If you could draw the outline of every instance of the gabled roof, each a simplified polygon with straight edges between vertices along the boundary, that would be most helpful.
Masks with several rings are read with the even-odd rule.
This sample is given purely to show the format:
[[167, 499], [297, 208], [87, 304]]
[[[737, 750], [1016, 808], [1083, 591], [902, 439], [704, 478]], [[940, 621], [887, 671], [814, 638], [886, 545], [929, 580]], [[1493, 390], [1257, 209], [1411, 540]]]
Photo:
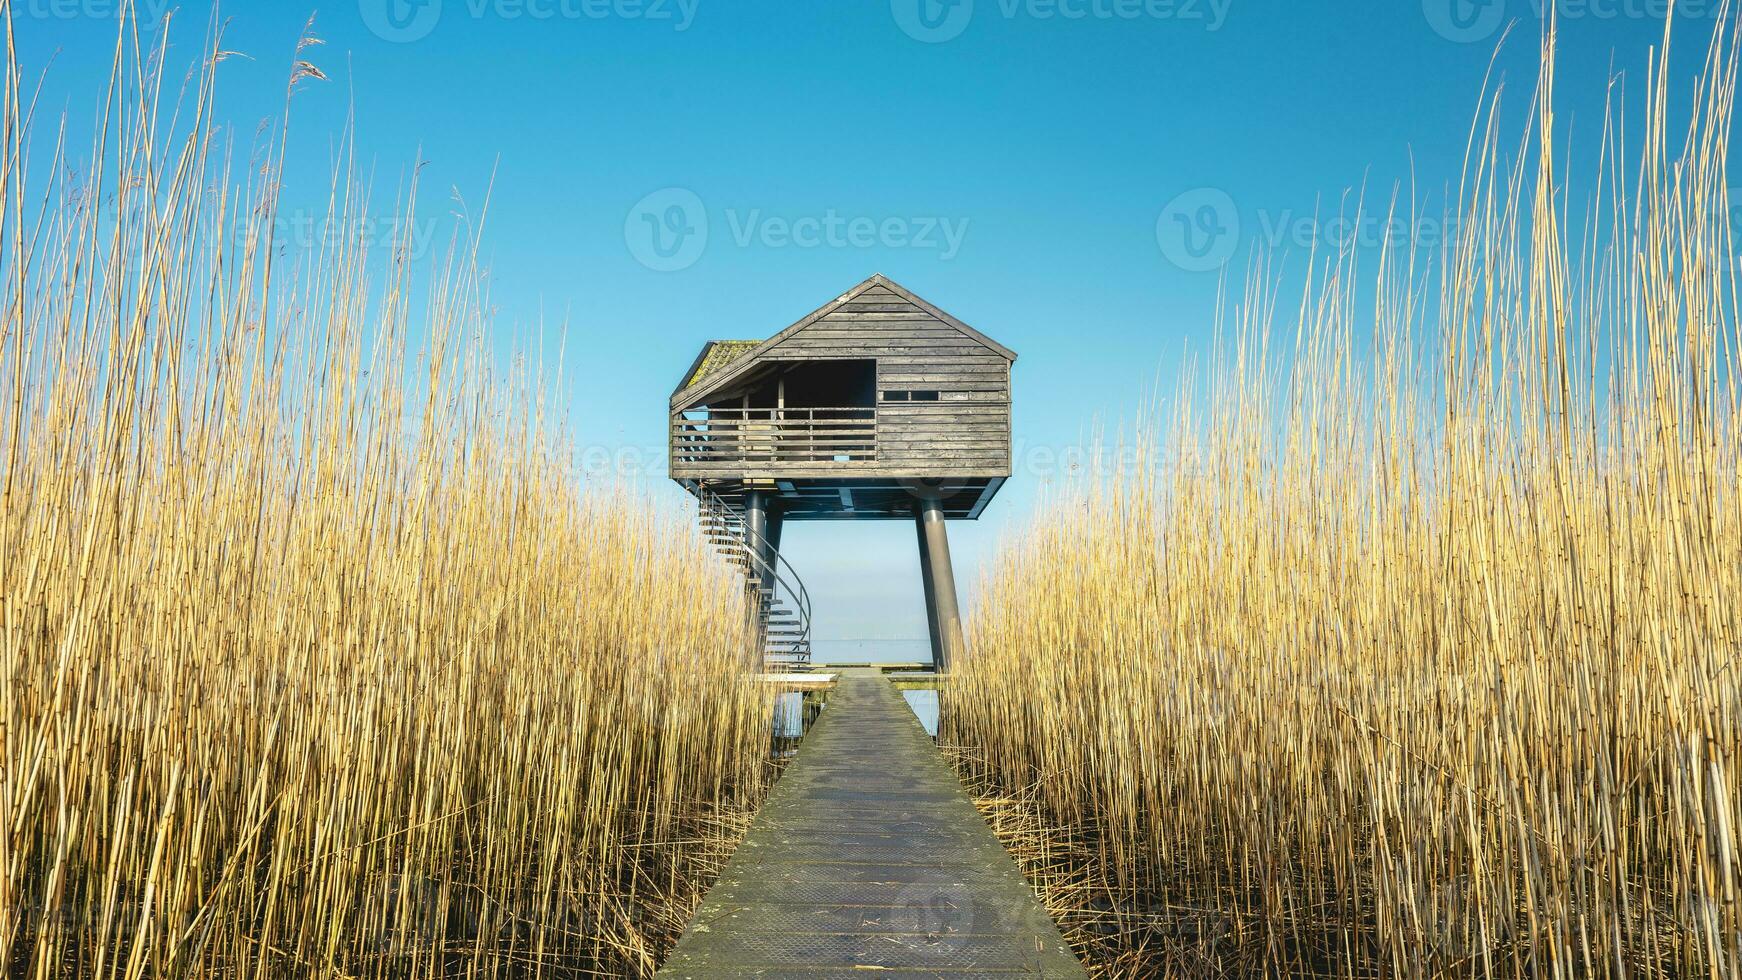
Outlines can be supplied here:
[[745, 354], [759, 346], [762, 341], [750, 340], [713, 340], [706, 343], [679, 385], [678, 391], [696, 385], [710, 376], [725, 369]]
[[[838, 309], [869, 289], [881, 286], [940, 321], [960, 331], [1012, 362], [1017, 359], [1016, 353], [993, 340], [881, 274], [874, 274], [848, 291], [763, 342], [717, 341], [708, 344], [691, 368], [682, 387], [672, 395], [671, 401], [674, 407], [681, 402], [693, 404], [709, 393], [724, 386], [750, 368], [760, 356], [794, 334]], [[733, 351], [728, 358], [722, 350], [718, 367], [709, 367], [717, 344], [735, 347], [741, 344], [753, 344], [749, 348]]]

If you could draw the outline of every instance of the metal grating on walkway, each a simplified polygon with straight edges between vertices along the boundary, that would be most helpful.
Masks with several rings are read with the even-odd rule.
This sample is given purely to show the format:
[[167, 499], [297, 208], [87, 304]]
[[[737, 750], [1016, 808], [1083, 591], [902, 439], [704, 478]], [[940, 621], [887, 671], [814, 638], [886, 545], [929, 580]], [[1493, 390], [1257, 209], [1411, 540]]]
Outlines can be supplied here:
[[1082, 977], [1086, 976], [1020, 874], [898, 692], [876, 671], [845, 673], [819, 720], [659, 975], [672, 978], [804, 977]]

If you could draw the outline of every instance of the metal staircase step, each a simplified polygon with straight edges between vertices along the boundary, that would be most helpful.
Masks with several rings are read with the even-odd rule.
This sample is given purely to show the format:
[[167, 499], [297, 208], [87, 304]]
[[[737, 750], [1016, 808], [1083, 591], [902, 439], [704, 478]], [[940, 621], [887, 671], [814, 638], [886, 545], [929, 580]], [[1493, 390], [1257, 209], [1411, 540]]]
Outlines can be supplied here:
[[768, 668], [780, 670], [809, 670], [811, 654], [809, 600], [790, 566], [777, 558], [773, 563], [764, 559], [742, 514], [735, 508], [743, 505], [744, 484], [685, 484], [702, 504], [698, 522], [704, 539], [728, 566], [738, 569], [744, 578], [745, 594], [756, 622], [761, 660]]

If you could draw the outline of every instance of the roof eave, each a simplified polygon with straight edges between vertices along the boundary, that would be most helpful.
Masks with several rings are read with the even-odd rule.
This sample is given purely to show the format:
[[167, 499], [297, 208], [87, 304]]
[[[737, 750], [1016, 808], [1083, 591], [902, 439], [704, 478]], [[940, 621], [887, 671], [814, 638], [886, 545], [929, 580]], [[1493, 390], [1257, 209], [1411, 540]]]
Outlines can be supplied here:
[[765, 340], [756, 347], [742, 354], [727, 368], [675, 394], [671, 400], [671, 410], [676, 411], [686, 410], [746, 371], [765, 353], [787, 337], [837, 308], [861, 292], [884, 281], [880, 275], [874, 275]]
[[684, 391], [694, 386], [688, 383], [705, 360], [718, 341], [707, 341], [690, 365], [681, 376], [682, 380], [678, 388], [674, 389], [671, 398], [674, 403]]

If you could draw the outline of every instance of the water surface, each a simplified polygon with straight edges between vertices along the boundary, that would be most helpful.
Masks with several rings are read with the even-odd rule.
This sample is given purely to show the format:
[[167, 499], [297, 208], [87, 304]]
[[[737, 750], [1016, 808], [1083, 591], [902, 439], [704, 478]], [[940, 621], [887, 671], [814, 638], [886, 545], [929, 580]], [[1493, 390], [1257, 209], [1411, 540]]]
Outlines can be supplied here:
[[909, 706], [920, 720], [927, 733], [933, 737], [937, 736], [939, 710], [938, 694], [936, 690], [904, 690], [902, 693]]

